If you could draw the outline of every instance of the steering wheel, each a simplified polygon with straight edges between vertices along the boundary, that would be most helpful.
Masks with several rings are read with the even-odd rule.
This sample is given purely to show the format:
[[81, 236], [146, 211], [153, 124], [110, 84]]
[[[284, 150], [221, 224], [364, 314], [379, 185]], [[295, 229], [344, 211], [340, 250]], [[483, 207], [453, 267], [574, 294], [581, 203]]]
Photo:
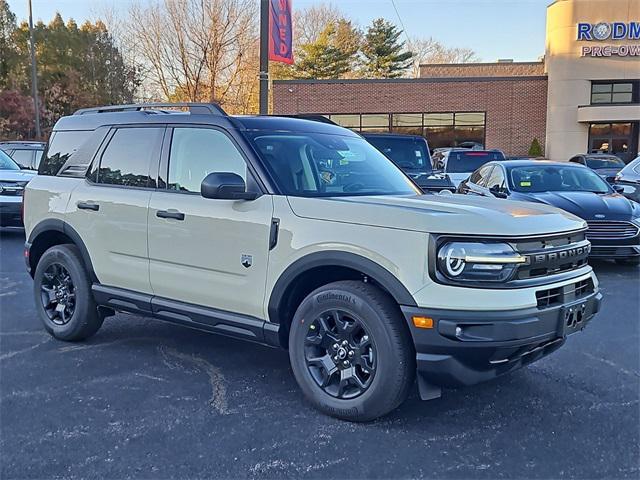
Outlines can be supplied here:
[[343, 186], [343, 191], [346, 192], [356, 192], [364, 188], [365, 186], [364, 184], [356, 182], [348, 184], [347, 184]]

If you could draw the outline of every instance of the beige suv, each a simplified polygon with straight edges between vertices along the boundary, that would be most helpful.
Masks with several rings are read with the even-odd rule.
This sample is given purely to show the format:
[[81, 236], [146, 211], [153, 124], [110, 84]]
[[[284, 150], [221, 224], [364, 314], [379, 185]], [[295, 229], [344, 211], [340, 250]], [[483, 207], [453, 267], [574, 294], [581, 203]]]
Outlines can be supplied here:
[[599, 309], [601, 296], [596, 279], [586, 260], [589, 250], [584, 221], [552, 207], [492, 199], [423, 194], [395, 165], [357, 134], [334, 125], [289, 117], [230, 117], [213, 104], [183, 104], [177, 113], [171, 105], [152, 104], [86, 109], [57, 122], [37, 177], [30, 182], [25, 192], [26, 262], [34, 281], [35, 302], [45, 328], [58, 339], [76, 341], [89, 337], [116, 311], [131, 312], [190, 327], [289, 349], [294, 376], [307, 398], [322, 411], [339, 418], [362, 421], [382, 416], [401, 404], [417, 379], [422, 399], [439, 397], [442, 386], [469, 385], [517, 369], [559, 348], [570, 334], [582, 329]]

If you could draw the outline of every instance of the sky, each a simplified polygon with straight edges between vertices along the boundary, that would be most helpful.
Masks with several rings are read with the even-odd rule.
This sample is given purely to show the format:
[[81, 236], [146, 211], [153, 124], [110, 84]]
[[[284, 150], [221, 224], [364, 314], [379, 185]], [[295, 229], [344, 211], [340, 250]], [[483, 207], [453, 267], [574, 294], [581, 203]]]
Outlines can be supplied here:
[[[333, 4], [339, 6], [344, 13], [363, 28], [375, 18], [382, 17], [403, 26], [410, 37], [433, 37], [449, 47], [465, 47], [474, 49], [482, 61], [494, 61], [500, 58], [509, 58], [518, 61], [534, 61], [544, 54], [546, 7], [552, 0], [394, 0], [400, 16], [401, 22], [394, 9], [392, 0], [333, 0]], [[41, 20], [48, 22], [58, 10], [66, 21], [70, 16], [78, 23], [99, 18], [99, 12], [112, 7], [126, 11], [132, 0], [32, 0], [34, 21]], [[20, 21], [28, 17], [27, 0], [8, 0], [9, 5]], [[294, 10], [321, 3], [323, 0], [292, 0]]]

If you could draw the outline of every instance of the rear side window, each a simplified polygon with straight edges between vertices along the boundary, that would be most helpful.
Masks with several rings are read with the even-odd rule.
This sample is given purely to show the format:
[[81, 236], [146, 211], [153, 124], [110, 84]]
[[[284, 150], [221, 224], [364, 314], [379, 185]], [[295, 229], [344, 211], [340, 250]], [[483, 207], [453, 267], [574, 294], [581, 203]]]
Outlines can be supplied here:
[[14, 150], [11, 156], [18, 165], [23, 168], [30, 169], [32, 168], [33, 154], [33, 150]]
[[403, 170], [412, 171], [419, 171], [425, 173], [430, 173], [432, 169], [430, 155], [426, 143], [419, 142], [411, 138], [385, 137], [369, 137], [365, 136], [366, 140], [387, 156]]
[[164, 128], [120, 128], [115, 131], [101, 157], [97, 179], [98, 183], [131, 187], [154, 187], [150, 174], [150, 167], [157, 164]]
[[69, 161], [73, 155], [90, 136], [94, 130], [78, 130], [76, 131], [57, 131], [52, 134], [46, 156], [45, 155], [39, 165], [38, 174], [45, 175], [54, 176], [58, 174], [63, 165]]
[[450, 173], [461, 173], [472, 172], [487, 162], [505, 160], [504, 153], [497, 151], [451, 151], [448, 157], [446, 170]]

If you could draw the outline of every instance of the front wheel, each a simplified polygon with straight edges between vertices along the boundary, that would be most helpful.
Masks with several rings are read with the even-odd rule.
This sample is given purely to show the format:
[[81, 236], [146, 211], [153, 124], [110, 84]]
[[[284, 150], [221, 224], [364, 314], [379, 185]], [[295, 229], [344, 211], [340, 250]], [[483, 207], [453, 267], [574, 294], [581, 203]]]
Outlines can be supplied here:
[[317, 408], [325, 413], [338, 418], [351, 421], [369, 421], [384, 415], [396, 408], [405, 400], [413, 383], [415, 374], [415, 355], [409, 333], [397, 305], [386, 293], [370, 284], [356, 281], [339, 281], [319, 288], [306, 297], [297, 310], [293, 319], [289, 340], [290, 360], [295, 377], [307, 399]]

